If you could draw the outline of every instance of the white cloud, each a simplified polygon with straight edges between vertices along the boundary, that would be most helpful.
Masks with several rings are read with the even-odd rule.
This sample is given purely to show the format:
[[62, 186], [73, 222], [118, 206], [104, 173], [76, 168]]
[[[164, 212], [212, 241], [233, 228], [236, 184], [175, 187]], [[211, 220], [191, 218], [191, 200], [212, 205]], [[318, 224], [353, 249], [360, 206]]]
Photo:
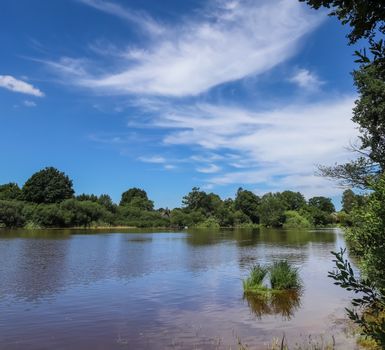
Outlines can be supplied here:
[[[206, 179], [207, 183], [215, 185], [250, 184], [273, 187], [277, 190], [292, 189], [301, 190], [307, 194], [316, 193], [335, 194], [336, 190], [329, 182], [314, 175], [317, 164], [332, 164], [349, 160], [353, 156], [346, 146], [357, 137], [358, 132], [350, 119], [354, 100], [353, 95], [315, 103], [295, 104], [264, 111], [253, 111], [242, 108], [220, 105], [200, 104], [193, 106], [180, 106], [170, 105], [168, 110], [159, 110], [160, 115], [153, 120], [153, 126], [167, 129], [163, 142], [168, 146], [188, 145], [194, 147], [199, 146], [203, 152], [220, 152], [224, 155], [222, 160], [216, 161], [222, 168], [227, 165], [234, 167], [235, 171], [221, 171], [218, 165], [203, 166], [196, 171], [219, 174]], [[195, 156], [195, 160], [203, 159]]]
[[25, 106], [30, 107], [36, 107], [36, 103], [33, 101], [28, 100], [24, 100], [23, 103]]
[[210, 164], [210, 165], [204, 167], [200, 167], [195, 170], [201, 173], [207, 173], [205, 174], [216, 173], [218, 172], [222, 169], [220, 167], [214, 164]]
[[132, 23], [147, 31], [152, 34], [159, 34], [163, 32], [163, 27], [149, 16], [145, 13], [125, 8], [120, 5], [116, 3], [102, 0], [77, 0], [84, 4], [106, 13], [119, 17]]
[[324, 82], [319, 79], [317, 75], [313, 73], [306, 69], [299, 69], [290, 79], [291, 82], [296, 84], [300, 87], [304, 89], [311, 90], [317, 90]]
[[30, 84], [24, 81], [20, 80], [17, 79], [12, 76], [8, 75], [0, 75], [0, 87], [2, 87], [11, 91], [26, 94], [32, 95], [38, 97], [43, 97], [44, 93], [37, 88]]
[[166, 164], [165, 166], [164, 164], [164, 169], [168, 170], [172, 170], [176, 168], [176, 166], [171, 164]]
[[[68, 81], [69, 67], [73, 70], [72, 83], [107, 93], [126, 94], [141, 94], [165, 96], [182, 96], [197, 95], [219, 84], [261, 74], [271, 69], [295, 54], [302, 39], [320, 23], [320, 17], [296, 0], [253, 1], [246, 0], [241, 2], [230, 1], [219, 1], [217, 8], [209, 7], [202, 19], [186, 18], [182, 23], [167, 27], [145, 47], [129, 47], [120, 55], [125, 57], [125, 61], [109, 65], [114, 67], [113, 71], [104, 70], [103, 74], [91, 72], [91, 67], [84, 59], [75, 59], [63, 58], [57, 62], [50, 62], [51, 67], [64, 74]], [[80, 0], [84, 3], [115, 15], [132, 17], [130, 13], [113, 3], [97, 0]]]
[[166, 162], [166, 159], [164, 157], [160, 156], [152, 156], [148, 157], [139, 157], [139, 160], [143, 162], [150, 163], [161, 164]]

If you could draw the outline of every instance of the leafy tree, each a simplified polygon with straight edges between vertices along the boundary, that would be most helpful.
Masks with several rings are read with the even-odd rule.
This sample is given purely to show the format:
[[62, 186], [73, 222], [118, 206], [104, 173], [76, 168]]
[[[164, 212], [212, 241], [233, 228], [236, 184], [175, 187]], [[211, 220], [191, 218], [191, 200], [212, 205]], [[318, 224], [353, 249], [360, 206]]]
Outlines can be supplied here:
[[23, 214], [23, 204], [18, 201], [0, 200], [0, 226], [11, 227], [18, 227], [22, 226], [25, 222], [25, 218]]
[[342, 199], [341, 204], [342, 202], [342, 209], [345, 213], [349, 214], [355, 207], [357, 207], [361, 206], [365, 204], [365, 196], [357, 194], [356, 194], [350, 189], [348, 189], [343, 192]]
[[15, 183], [10, 183], [6, 184], [0, 185], [0, 200], [16, 200], [21, 198], [21, 190], [17, 184]]
[[366, 204], [355, 207], [351, 213], [351, 219], [353, 223], [352, 227], [347, 232], [347, 239], [349, 240], [352, 251], [360, 257], [361, 267], [365, 274], [379, 290], [385, 293], [385, 255], [384, 253], [385, 239], [385, 174], [379, 180], [372, 185], [372, 193], [366, 199]]
[[305, 1], [314, 8], [326, 7], [332, 9], [330, 15], [335, 16], [344, 24], [350, 24], [351, 30], [348, 37], [351, 44], [362, 38], [368, 39], [369, 53], [365, 50], [355, 53], [358, 59], [355, 61], [360, 64], [359, 69], [353, 72], [354, 82], [359, 94], [353, 113], [353, 121], [359, 125], [361, 144], [355, 149], [361, 157], [346, 164], [320, 168], [321, 174], [339, 180], [340, 183], [373, 191], [362, 205], [354, 207], [350, 214], [353, 224], [351, 229], [347, 231], [347, 239], [352, 245], [354, 250], [358, 253], [360, 265], [367, 279], [361, 281], [355, 277], [350, 265], [343, 257], [343, 251], [334, 254], [337, 270], [329, 275], [335, 279], [337, 284], [360, 295], [358, 298], [353, 299], [353, 304], [363, 308], [360, 315], [350, 309], [348, 313], [349, 317], [361, 326], [363, 333], [372, 337], [381, 347], [385, 349], [385, 334], [384, 267], [385, 225], [384, 221], [385, 213], [385, 185], [384, 181], [385, 165], [385, 46], [383, 40], [385, 32], [385, 2], [376, 0], [299, 0]]
[[303, 195], [299, 192], [288, 191], [284, 191], [279, 194], [279, 195], [281, 199], [284, 203], [286, 210], [292, 211], [299, 210], [305, 207], [306, 205], [306, 201]]
[[138, 188], [131, 188], [122, 194], [121, 200], [120, 202], [120, 206], [130, 206], [142, 209], [143, 210], [153, 210], [154, 205], [153, 201], [149, 200], [146, 191], [143, 190]]
[[261, 199], [256, 195], [253, 192], [239, 188], [237, 192], [236, 197], [234, 203], [235, 210], [239, 210], [243, 213], [248, 216], [253, 223], [259, 223], [260, 217], [259, 219], [259, 214], [258, 209], [261, 202]]
[[206, 194], [208, 193], [202, 191], [197, 187], [193, 187], [191, 192], [184, 196], [182, 202], [185, 208], [190, 211], [200, 210], [207, 216], [213, 215], [216, 211], [220, 208], [222, 201], [219, 196], [213, 193]]
[[340, 20], [342, 24], [349, 24], [351, 27], [351, 32], [347, 35], [351, 44], [362, 38], [373, 38], [376, 34], [377, 29], [380, 33], [385, 34], [385, 3], [380, 0], [352, 0], [348, 1], [344, 0], [300, 0], [301, 2], [305, 2], [313, 8], [318, 9], [321, 7], [325, 7], [331, 9], [330, 16], [335, 16]]
[[110, 196], [106, 194], [101, 194], [97, 200], [98, 203], [111, 212], [115, 212], [116, 210], [116, 206], [113, 202]]
[[98, 201], [98, 197], [96, 195], [92, 194], [84, 194], [84, 193], [75, 197], [79, 201], [89, 201], [96, 202]]
[[27, 180], [22, 189], [22, 196], [27, 201], [37, 203], [54, 203], [61, 202], [66, 199], [72, 198], [74, 193], [72, 182], [67, 175], [53, 167], [48, 167], [34, 174]]
[[354, 192], [350, 189], [348, 189], [344, 191], [342, 195], [342, 209], [345, 213], [349, 213], [352, 210], [355, 203], [355, 196]]
[[205, 196], [205, 192], [201, 191], [199, 187], [193, 187], [191, 192], [190, 192], [185, 196], [183, 197], [182, 202], [183, 205], [186, 209], [193, 210], [201, 208], [204, 201]]
[[325, 197], [321, 196], [317, 196], [319, 197], [313, 197], [309, 199], [309, 206], [317, 209], [326, 213], [330, 214], [334, 212], [335, 212], [335, 208], [330, 198]]
[[260, 223], [268, 227], [278, 227], [282, 226], [285, 220], [285, 206], [279, 197], [279, 194], [268, 193], [261, 197], [261, 202], [259, 207], [260, 219]]

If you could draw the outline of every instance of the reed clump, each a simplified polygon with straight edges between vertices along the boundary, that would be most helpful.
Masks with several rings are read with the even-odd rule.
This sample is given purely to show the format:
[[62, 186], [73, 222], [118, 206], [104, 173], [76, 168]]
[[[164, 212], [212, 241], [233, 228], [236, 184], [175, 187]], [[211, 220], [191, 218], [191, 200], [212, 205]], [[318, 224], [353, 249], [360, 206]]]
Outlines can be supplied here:
[[249, 277], [244, 280], [243, 279], [243, 284], [244, 292], [247, 293], [255, 293], [259, 292], [260, 293], [268, 289], [263, 285], [263, 282], [265, 278], [269, 271], [270, 270], [266, 267], [259, 264], [255, 264], [250, 270]]
[[249, 276], [243, 280], [243, 288], [245, 294], [251, 294], [269, 295], [283, 291], [299, 291], [302, 287], [302, 283], [299, 274], [299, 270], [286, 260], [276, 261], [271, 266], [265, 266], [258, 264], [254, 265], [250, 270]]
[[270, 278], [271, 288], [274, 290], [295, 290], [301, 288], [301, 283], [298, 268], [293, 266], [286, 260], [281, 260], [283, 261], [274, 262], [270, 269]]

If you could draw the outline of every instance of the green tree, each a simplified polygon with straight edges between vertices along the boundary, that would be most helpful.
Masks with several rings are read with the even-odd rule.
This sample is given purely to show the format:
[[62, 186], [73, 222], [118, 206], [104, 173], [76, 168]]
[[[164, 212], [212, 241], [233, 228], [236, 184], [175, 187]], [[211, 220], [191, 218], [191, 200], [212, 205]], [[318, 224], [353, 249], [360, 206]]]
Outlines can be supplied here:
[[115, 212], [116, 210], [116, 206], [113, 202], [110, 196], [106, 194], [101, 194], [97, 200], [98, 203], [111, 212]]
[[352, 300], [354, 306], [363, 307], [361, 315], [350, 309], [348, 313], [350, 318], [360, 325], [364, 334], [371, 336], [381, 347], [385, 349], [385, 300], [383, 286], [384, 282], [385, 210], [384, 182], [385, 162], [385, 46], [383, 40], [385, 32], [385, 2], [376, 0], [299, 0], [305, 1], [314, 8], [326, 7], [331, 9], [330, 15], [335, 16], [344, 24], [350, 25], [351, 30], [348, 36], [350, 44], [354, 43], [363, 38], [368, 39], [369, 53], [365, 50], [355, 53], [357, 57], [356, 62], [360, 64], [359, 69], [353, 72], [354, 83], [358, 91], [359, 95], [354, 108], [352, 120], [357, 123], [359, 127], [361, 144], [355, 149], [361, 157], [348, 163], [329, 167], [320, 167], [321, 174], [335, 179], [343, 184], [373, 191], [368, 199], [359, 206], [353, 207], [350, 216], [353, 223], [352, 228], [348, 232], [347, 239], [358, 253], [360, 265], [367, 279], [356, 278], [350, 264], [343, 258], [343, 251], [334, 254], [337, 270], [329, 274], [337, 284], [360, 295]]
[[222, 203], [221, 198], [217, 195], [213, 193], [206, 194], [208, 193], [202, 191], [197, 187], [193, 187], [191, 192], [184, 196], [182, 201], [184, 208], [190, 211], [200, 210], [207, 216], [213, 215], [220, 207]]
[[17, 184], [15, 183], [10, 183], [6, 184], [0, 185], [0, 200], [17, 200], [21, 198], [21, 190]]
[[302, 2], [305, 2], [310, 6], [316, 9], [323, 7], [330, 9], [329, 16], [335, 16], [340, 20], [343, 25], [347, 24], [352, 28], [348, 35], [349, 41], [352, 44], [362, 38], [373, 38], [378, 30], [379, 33], [385, 34], [385, 27], [384, 23], [385, 19], [385, 3], [380, 0], [352, 0], [348, 1], [344, 0], [298, 0]]
[[342, 206], [342, 210], [346, 213], [350, 213], [353, 208], [353, 207], [355, 204], [355, 196], [354, 192], [350, 189], [348, 189], [344, 191], [342, 195], [342, 202], [341, 200]]
[[256, 195], [253, 192], [239, 188], [237, 192], [234, 204], [235, 209], [240, 211], [249, 217], [252, 222], [258, 224], [260, 220], [259, 215], [259, 206], [262, 200]]
[[120, 206], [130, 206], [138, 208], [144, 210], [153, 210], [154, 206], [153, 201], [149, 200], [146, 191], [143, 190], [138, 188], [131, 188], [123, 193], [121, 197]]
[[261, 197], [261, 202], [259, 207], [260, 219], [261, 224], [268, 227], [281, 227], [285, 220], [285, 206], [277, 193], [268, 193]]
[[325, 197], [321, 196], [317, 196], [319, 197], [314, 197], [310, 198], [308, 203], [310, 207], [316, 208], [317, 209], [323, 212], [330, 214], [334, 212], [335, 212], [335, 208], [330, 198]]
[[27, 180], [22, 189], [22, 197], [27, 201], [37, 203], [56, 203], [73, 197], [74, 193], [72, 182], [67, 175], [53, 167], [48, 167], [34, 174]]
[[303, 195], [299, 192], [288, 191], [284, 191], [279, 194], [279, 195], [285, 206], [286, 210], [293, 211], [297, 211], [306, 206], [306, 201]]
[[96, 195], [92, 194], [84, 194], [84, 193], [75, 197], [79, 201], [89, 201], [96, 202], [98, 201], [98, 197]]

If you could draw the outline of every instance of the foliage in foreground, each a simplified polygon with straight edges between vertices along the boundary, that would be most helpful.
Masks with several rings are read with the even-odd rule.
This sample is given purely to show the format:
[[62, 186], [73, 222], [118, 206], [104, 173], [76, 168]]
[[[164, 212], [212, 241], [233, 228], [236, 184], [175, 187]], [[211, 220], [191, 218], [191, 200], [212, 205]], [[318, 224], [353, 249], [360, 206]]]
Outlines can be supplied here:
[[[385, 318], [384, 314], [385, 268], [385, 40], [385, 2], [376, 0], [302, 0], [315, 9], [322, 7], [328, 8], [329, 15], [337, 17], [343, 25], [348, 24], [351, 30], [348, 35], [349, 43], [353, 44], [362, 39], [367, 39], [367, 50], [355, 51], [356, 61], [360, 66], [352, 73], [358, 94], [353, 111], [352, 121], [356, 123], [360, 132], [360, 142], [354, 149], [359, 157], [345, 164], [340, 164], [330, 167], [321, 167], [321, 174], [339, 181], [340, 184], [365, 190], [369, 193], [364, 202], [356, 206], [344, 205], [344, 211], [350, 216], [348, 222], [353, 227], [348, 230], [347, 239], [353, 252], [357, 254], [359, 266], [364, 277], [360, 279], [356, 278], [350, 265], [343, 257], [343, 251], [334, 254], [337, 271], [328, 274], [342, 287], [353, 292], [358, 296], [352, 301], [359, 311], [348, 310], [348, 316], [361, 327], [363, 334], [372, 338], [383, 348], [385, 348]], [[345, 199], [353, 198], [350, 193]]]
[[332, 253], [335, 257], [334, 261], [337, 269], [335, 271], [329, 272], [329, 277], [335, 280], [335, 284], [338, 285], [347, 290], [355, 293], [356, 297], [352, 299], [352, 305], [359, 309], [357, 310], [346, 308], [349, 318], [359, 325], [363, 335], [370, 337], [375, 341], [383, 348], [385, 348], [385, 298], [383, 294], [376, 289], [374, 285], [367, 279], [360, 279], [355, 276], [352, 266], [344, 257], [345, 250], [342, 250], [337, 253]]

